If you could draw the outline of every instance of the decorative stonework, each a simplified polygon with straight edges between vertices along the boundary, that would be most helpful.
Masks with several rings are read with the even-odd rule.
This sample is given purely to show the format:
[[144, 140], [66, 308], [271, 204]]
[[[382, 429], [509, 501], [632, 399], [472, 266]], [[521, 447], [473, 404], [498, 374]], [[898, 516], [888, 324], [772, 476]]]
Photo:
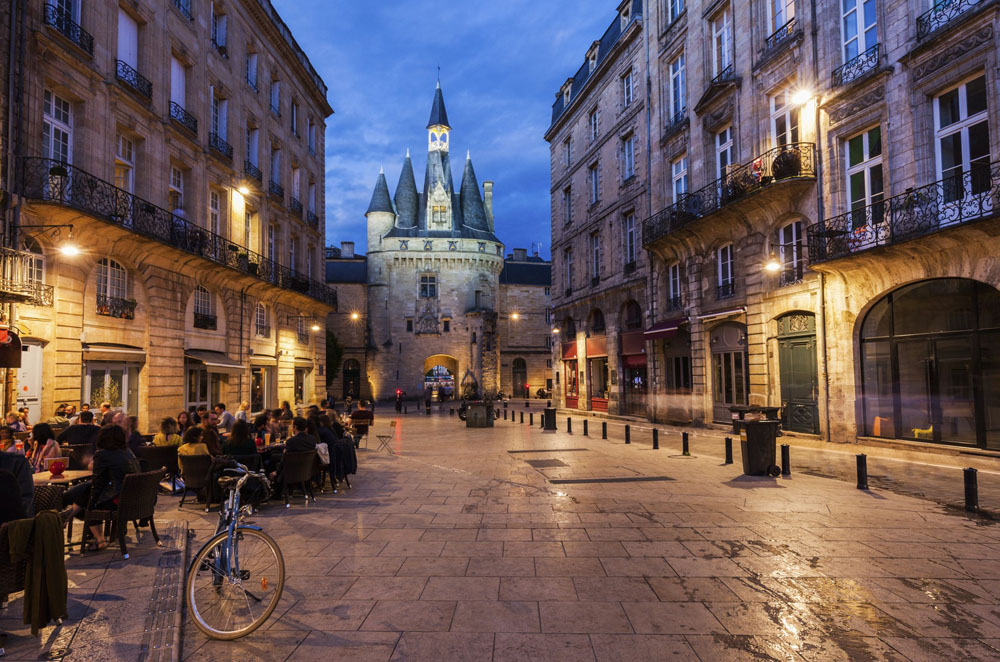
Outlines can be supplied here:
[[713, 133], [720, 129], [731, 120], [735, 103], [735, 94], [730, 94], [725, 101], [718, 109], [713, 112], [705, 114], [702, 121], [705, 130]]
[[438, 313], [437, 311], [436, 300], [427, 300], [422, 311], [418, 312], [414, 330], [416, 334], [435, 334], [439, 333]]
[[880, 86], [859, 97], [855, 97], [848, 102], [830, 111], [829, 116], [832, 124], [836, 124], [861, 111], [872, 106], [880, 104], [885, 100], [885, 91], [884, 87]]
[[963, 57], [968, 53], [983, 44], [992, 42], [994, 33], [992, 25], [987, 25], [982, 28], [962, 41], [954, 45], [914, 67], [914, 78], [918, 80], [949, 64], [954, 61]]

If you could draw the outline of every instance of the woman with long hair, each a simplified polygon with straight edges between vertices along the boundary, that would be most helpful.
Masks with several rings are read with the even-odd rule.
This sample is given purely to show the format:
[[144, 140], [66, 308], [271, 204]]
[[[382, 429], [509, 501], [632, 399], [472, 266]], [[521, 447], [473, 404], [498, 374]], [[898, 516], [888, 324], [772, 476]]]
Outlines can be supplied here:
[[31, 461], [31, 465], [36, 473], [46, 470], [45, 463], [47, 459], [59, 457], [61, 452], [59, 444], [56, 440], [51, 426], [46, 423], [39, 423], [33, 427], [31, 437], [32, 444]]

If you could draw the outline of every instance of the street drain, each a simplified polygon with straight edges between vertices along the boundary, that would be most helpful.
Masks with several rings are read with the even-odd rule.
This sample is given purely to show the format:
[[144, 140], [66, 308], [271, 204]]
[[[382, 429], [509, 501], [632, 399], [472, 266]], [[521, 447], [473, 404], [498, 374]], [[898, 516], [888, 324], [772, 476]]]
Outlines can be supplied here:
[[618, 483], [647, 482], [656, 482], [673, 481], [674, 479], [664, 476], [637, 476], [634, 477], [600, 478], [580, 479], [550, 479], [548, 483], [561, 485], [568, 484]]
[[540, 459], [538, 460], [525, 460], [526, 463], [535, 468], [569, 467], [569, 465], [558, 459]]
[[512, 450], [506, 451], [510, 454], [539, 453], [550, 453], [573, 452], [590, 451], [586, 448], [557, 448], [555, 449], [546, 449], [524, 450]]

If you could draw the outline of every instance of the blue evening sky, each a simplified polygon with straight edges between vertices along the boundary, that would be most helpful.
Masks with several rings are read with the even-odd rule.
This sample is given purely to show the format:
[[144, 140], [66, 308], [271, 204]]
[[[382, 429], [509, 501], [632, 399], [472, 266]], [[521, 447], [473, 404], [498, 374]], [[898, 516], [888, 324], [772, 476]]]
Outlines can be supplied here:
[[360, 252], [366, 249], [365, 213], [381, 165], [393, 194], [407, 147], [411, 150], [418, 187], [422, 187], [427, 147], [426, 125], [434, 93], [438, 64], [452, 135], [452, 162], [456, 187], [460, 180], [466, 151], [470, 149], [480, 186], [485, 179], [495, 181], [494, 210], [497, 234], [509, 250], [541, 242], [543, 255], [549, 256], [549, 151], [543, 135], [550, 122], [552, 102], [561, 83], [578, 69], [590, 44], [601, 36], [616, 14], [617, 0], [513, 0], [457, 2], [390, 0], [363, 2], [336, 0], [271, 0], [328, 86], [328, 98], [335, 112], [328, 120], [326, 135], [326, 238], [328, 245], [354, 239]]

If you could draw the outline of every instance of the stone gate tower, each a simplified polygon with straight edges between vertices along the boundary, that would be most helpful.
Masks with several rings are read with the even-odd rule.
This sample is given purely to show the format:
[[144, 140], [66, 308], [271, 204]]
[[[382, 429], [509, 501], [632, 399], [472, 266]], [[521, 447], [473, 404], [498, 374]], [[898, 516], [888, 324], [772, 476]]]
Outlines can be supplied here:
[[499, 348], [496, 311], [500, 273], [504, 263], [504, 247], [494, 233], [492, 202], [492, 182], [485, 182], [481, 194], [471, 159], [467, 153], [460, 186], [454, 187], [450, 158], [451, 131], [439, 82], [436, 89], [428, 125], [428, 150], [423, 189], [418, 192], [409, 150], [406, 155], [395, 192], [391, 198], [384, 173], [380, 171], [367, 213], [368, 253], [368, 307], [372, 337], [368, 372], [373, 398], [386, 398], [399, 388], [414, 396], [432, 384], [458, 396], [469, 386], [488, 392], [499, 390]]

